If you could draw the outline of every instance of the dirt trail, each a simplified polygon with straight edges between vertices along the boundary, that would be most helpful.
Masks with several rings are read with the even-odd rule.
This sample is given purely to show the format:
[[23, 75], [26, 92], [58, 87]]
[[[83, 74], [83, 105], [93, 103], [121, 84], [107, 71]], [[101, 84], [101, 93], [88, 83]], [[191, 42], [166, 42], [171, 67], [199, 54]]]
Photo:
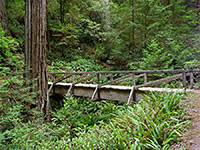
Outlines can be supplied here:
[[185, 108], [186, 106], [189, 115], [191, 119], [191, 126], [186, 132], [183, 136], [182, 142], [173, 146], [173, 149], [180, 150], [200, 150], [200, 91], [196, 91], [196, 93], [194, 93], [188, 94], [187, 98], [189, 101], [185, 103]]

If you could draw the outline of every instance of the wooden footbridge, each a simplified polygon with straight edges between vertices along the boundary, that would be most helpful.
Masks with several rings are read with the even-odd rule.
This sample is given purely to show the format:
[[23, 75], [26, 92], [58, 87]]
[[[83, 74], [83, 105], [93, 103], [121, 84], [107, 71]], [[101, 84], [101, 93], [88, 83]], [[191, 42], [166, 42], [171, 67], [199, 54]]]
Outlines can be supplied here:
[[[141, 71], [109, 71], [87, 72], [70, 72], [52, 73], [48, 73], [49, 77], [49, 86], [48, 95], [58, 94], [67, 95], [71, 94], [75, 96], [79, 96], [90, 97], [92, 101], [100, 100], [102, 99], [122, 101], [127, 102], [127, 104], [130, 104], [132, 100], [138, 100], [140, 93], [144, 93], [146, 91], [156, 91], [163, 92], [161, 91], [172, 92], [177, 92], [192, 91], [194, 84], [194, 75], [200, 73], [200, 70], [143, 70]], [[182, 87], [178, 89], [162, 88], [154, 87], [169, 82], [175, 82], [172, 84], [176, 85], [178, 82]], [[161, 75], [166, 77], [162, 78], [160, 77]]]

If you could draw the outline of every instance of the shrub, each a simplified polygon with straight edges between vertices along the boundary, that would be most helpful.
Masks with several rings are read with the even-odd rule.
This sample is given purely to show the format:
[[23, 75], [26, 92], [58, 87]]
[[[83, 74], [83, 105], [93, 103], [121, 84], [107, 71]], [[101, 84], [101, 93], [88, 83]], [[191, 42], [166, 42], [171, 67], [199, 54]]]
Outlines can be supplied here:
[[114, 147], [117, 149], [164, 149], [168, 149], [170, 144], [175, 141], [176, 141], [183, 129], [189, 122], [184, 120], [183, 116], [184, 112], [180, 104], [182, 100], [180, 95], [176, 93], [172, 94], [171, 93], [163, 94], [153, 93], [145, 97], [141, 102], [133, 106], [128, 107], [127, 111], [123, 111], [115, 118], [111, 120], [109, 124], [102, 123], [100, 126], [95, 126], [86, 133], [82, 133], [79, 137], [73, 139], [73, 143], [70, 145], [75, 149], [111, 149]]
[[16, 43], [14, 39], [10, 39], [12, 38], [8, 36], [5, 36], [6, 31], [5, 31], [1, 28], [1, 24], [0, 27], [0, 38], [1, 36], [0, 45], [0, 61], [1, 63], [7, 61], [7, 64], [11, 58], [12, 60], [14, 56], [13, 56], [12, 52], [14, 52], [17, 48], [19, 44], [17, 42]]

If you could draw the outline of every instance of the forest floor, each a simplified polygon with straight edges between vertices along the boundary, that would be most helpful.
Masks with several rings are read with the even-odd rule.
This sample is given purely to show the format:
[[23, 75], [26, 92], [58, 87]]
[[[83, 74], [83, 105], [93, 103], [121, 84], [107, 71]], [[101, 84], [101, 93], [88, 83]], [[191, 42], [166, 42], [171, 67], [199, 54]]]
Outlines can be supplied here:
[[187, 95], [187, 97], [188, 101], [183, 104], [185, 105], [187, 112], [187, 116], [188, 114], [190, 121], [191, 119], [191, 125], [187, 130], [183, 136], [181, 142], [172, 146], [172, 149], [179, 150], [200, 150], [200, 90], [195, 90], [195, 93], [191, 93]]

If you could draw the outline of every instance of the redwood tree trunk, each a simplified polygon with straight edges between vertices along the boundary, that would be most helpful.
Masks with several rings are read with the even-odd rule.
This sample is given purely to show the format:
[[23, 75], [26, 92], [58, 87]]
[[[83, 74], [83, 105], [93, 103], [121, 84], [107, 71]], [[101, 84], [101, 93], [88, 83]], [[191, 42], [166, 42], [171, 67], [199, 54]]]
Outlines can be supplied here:
[[26, 77], [31, 80], [36, 79], [33, 84], [35, 83], [36, 87], [32, 89], [32, 90], [36, 92], [40, 91], [36, 98], [37, 104], [43, 114], [45, 118], [45, 119], [49, 120], [50, 106], [49, 102], [47, 99], [47, 94], [48, 84], [47, 80], [46, 59], [46, 0], [25, 0], [26, 4], [26, 8], [25, 27], [25, 55], [26, 73]]
[[[132, 59], [134, 59], [135, 49], [135, 27], [133, 27], [132, 30]], [[132, 15], [131, 19], [132, 23], [135, 23], [135, 18], [134, 5], [134, 0], [131, 0], [131, 3]]]

